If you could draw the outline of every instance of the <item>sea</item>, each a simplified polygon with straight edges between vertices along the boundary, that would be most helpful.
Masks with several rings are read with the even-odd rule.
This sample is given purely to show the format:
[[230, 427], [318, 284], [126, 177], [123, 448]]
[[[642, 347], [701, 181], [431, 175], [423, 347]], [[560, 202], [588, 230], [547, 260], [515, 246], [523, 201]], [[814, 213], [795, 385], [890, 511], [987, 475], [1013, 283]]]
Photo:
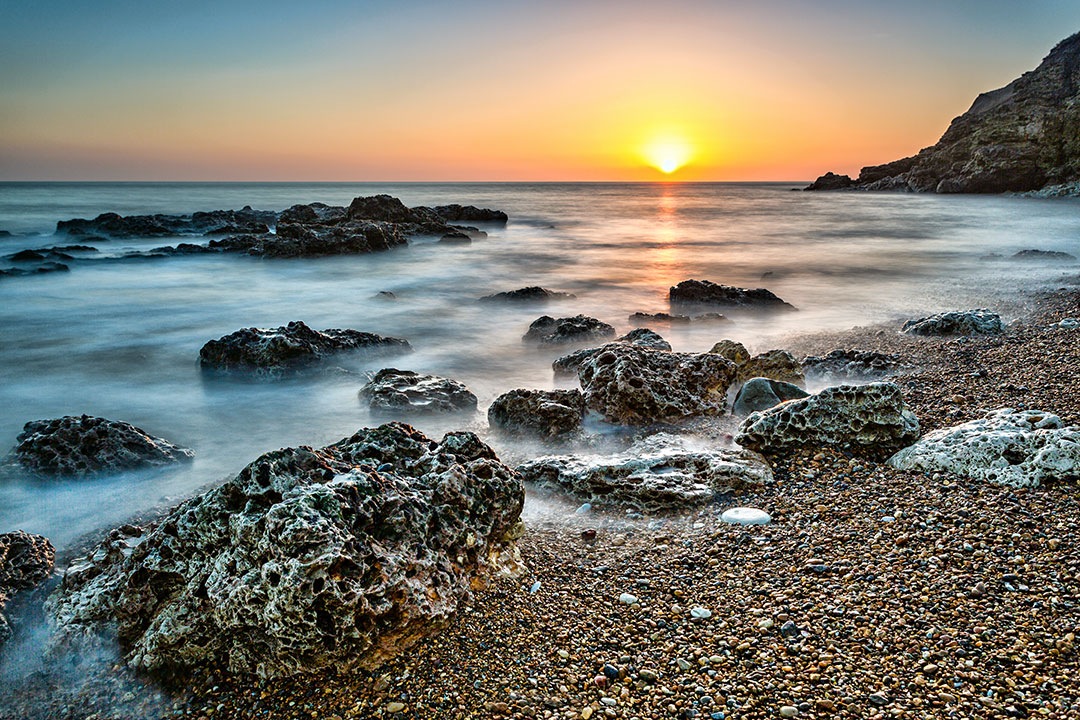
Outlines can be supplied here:
[[[749, 288], [766, 287], [799, 309], [781, 314], [730, 313], [732, 324], [655, 327], [679, 351], [706, 351], [724, 337], [739, 341], [755, 352], [780, 347], [797, 335], [881, 324], [893, 332], [904, 320], [941, 311], [988, 307], [1014, 318], [1033, 291], [1075, 281], [1080, 264], [1010, 260], [1009, 256], [1026, 248], [1080, 253], [1080, 202], [1017, 197], [797, 192], [805, 183], [0, 183], [0, 259], [20, 250], [80, 242], [54, 233], [57, 221], [114, 212], [127, 215], [242, 208], [277, 210], [314, 201], [346, 206], [356, 196], [388, 193], [411, 206], [459, 203], [505, 210], [508, 224], [481, 226], [489, 235], [466, 245], [439, 243], [436, 237], [414, 237], [408, 246], [376, 254], [308, 259], [267, 259], [221, 254], [127, 261], [124, 253], [203, 238], [144, 238], [94, 243], [100, 251], [67, 262], [71, 272], [0, 278], [0, 455], [8, 452], [26, 421], [85, 413], [128, 422], [197, 452], [191, 465], [83, 479], [42, 479], [9, 473], [0, 480], [0, 532], [20, 530], [47, 535], [61, 550], [85, 534], [173, 502], [234, 474], [263, 453], [283, 446], [322, 446], [385, 419], [371, 416], [356, 396], [370, 374], [387, 365], [450, 377], [467, 384], [479, 398], [479, 413], [463, 417], [410, 419], [433, 437], [452, 429], [474, 430], [511, 458], [526, 452], [489, 432], [485, 412], [492, 399], [509, 389], [573, 386], [553, 376], [550, 363], [564, 351], [523, 345], [521, 337], [538, 316], [592, 315], [626, 333], [632, 312], [667, 312], [669, 287], [690, 277]], [[341, 358], [320, 371], [271, 380], [206, 374], [197, 363], [202, 344], [244, 327], [276, 327], [298, 319], [315, 328], [350, 328], [408, 339], [416, 351], [389, 359]], [[480, 296], [536, 284], [576, 296], [539, 307], [479, 303]]]

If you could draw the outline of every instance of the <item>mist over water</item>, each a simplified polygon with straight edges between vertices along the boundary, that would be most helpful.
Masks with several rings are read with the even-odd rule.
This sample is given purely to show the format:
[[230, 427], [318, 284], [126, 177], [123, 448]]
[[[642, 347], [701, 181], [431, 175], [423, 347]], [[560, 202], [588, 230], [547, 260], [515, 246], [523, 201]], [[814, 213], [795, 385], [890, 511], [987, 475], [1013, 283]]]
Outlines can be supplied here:
[[[6, 452], [27, 420], [86, 413], [129, 422], [198, 453], [191, 466], [76, 481], [8, 480], [0, 484], [0, 532], [17, 529], [47, 535], [59, 549], [83, 534], [231, 475], [263, 452], [287, 445], [325, 445], [384, 418], [371, 418], [355, 396], [369, 372], [391, 366], [448, 376], [466, 383], [479, 396], [481, 412], [467, 418], [412, 418], [414, 425], [436, 437], [449, 429], [471, 429], [488, 438], [485, 408], [496, 395], [515, 387], [555, 387], [550, 363], [562, 350], [540, 350], [521, 344], [521, 335], [538, 315], [592, 314], [626, 333], [631, 312], [668, 312], [667, 288], [688, 277], [772, 290], [801, 311], [764, 317], [730, 312], [734, 325], [657, 328], [677, 350], [705, 351], [724, 336], [743, 342], [754, 352], [781, 345], [790, 334], [892, 321], [937, 311], [989, 306], [1010, 319], [1019, 290], [1051, 285], [1078, 265], [979, 260], [981, 255], [1035, 248], [1080, 253], [1080, 203], [1000, 197], [796, 193], [791, 184], [33, 184], [0, 183], [0, 228], [15, 235], [0, 238], [0, 256], [25, 248], [80, 243], [80, 238], [51, 235], [57, 221], [115, 211], [126, 215], [251, 207], [277, 210], [312, 200], [346, 206], [354, 196], [388, 192], [411, 206], [457, 202], [506, 210], [509, 225], [483, 227], [490, 235], [463, 247], [416, 237], [408, 247], [372, 255], [277, 261], [224, 254], [135, 261], [70, 260], [71, 272], [0, 280], [0, 454]], [[198, 349], [207, 341], [246, 326], [276, 326], [300, 319], [315, 328], [344, 327], [407, 338], [416, 352], [391, 359], [341, 358], [334, 368], [274, 381], [205, 376], [198, 367]], [[574, 293], [578, 298], [537, 306], [499, 306], [475, 301], [479, 296], [531, 285]], [[201, 237], [94, 242], [105, 257]], [[537, 450], [489, 439], [510, 460]], [[395, 293], [396, 301], [374, 297], [383, 289]]]

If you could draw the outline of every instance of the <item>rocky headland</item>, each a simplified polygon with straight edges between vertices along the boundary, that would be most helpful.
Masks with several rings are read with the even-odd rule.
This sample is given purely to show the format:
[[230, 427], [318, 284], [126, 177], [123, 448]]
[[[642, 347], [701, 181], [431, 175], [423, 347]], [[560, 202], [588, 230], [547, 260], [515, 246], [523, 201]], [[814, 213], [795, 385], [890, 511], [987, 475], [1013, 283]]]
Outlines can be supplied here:
[[1080, 196], [1080, 32], [1057, 44], [1034, 71], [1027, 72], [1003, 88], [980, 94], [967, 111], [955, 119], [937, 143], [912, 156], [884, 164], [864, 167], [856, 179], [830, 172], [818, 178], [807, 190], [870, 190], [951, 193], [1032, 193], [1043, 197]]

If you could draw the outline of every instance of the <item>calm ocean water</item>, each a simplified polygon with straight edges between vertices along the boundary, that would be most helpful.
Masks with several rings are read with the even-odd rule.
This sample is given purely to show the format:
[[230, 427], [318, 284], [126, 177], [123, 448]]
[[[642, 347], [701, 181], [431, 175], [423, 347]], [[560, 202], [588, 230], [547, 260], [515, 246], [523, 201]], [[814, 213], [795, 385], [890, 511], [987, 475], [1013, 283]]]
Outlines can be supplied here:
[[[472, 418], [415, 422], [432, 435], [460, 426], [486, 434], [485, 408], [496, 395], [513, 387], [552, 387], [551, 360], [560, 353], [524, 347], [519, 338], [538, 314], [591, 314], [627, 331], [629, 313], [665, 311], [667, 287], [689, 277], [770, 289], [802, 310], [778, 317], [735, 316], [734, 326], [661, 330], [678, 350], [706, 350], [725, 336], [745, 342], [754, 351], [781, 345], [793, 333], [891, 321], [942, 310], [988, 307], [1015, 314], [1017, 291], [1052, 285], [1078, 265], [980, 261], [983, 254], [1037, 248], [1080, 253], [1080, 202], [997, 197], [797, 193], [791, 184], [268, 184], [138, 183], [42, 184], [0, 183], [0, 228], [15, 235], [0, 239], [0, 254], [72, 241], [51, 235], [57, 221], [109, 211], [132, 214], [238, 208], [276, 209], [311, 200], [346, 205], [354, 196], [388, 192], [410, 205], [457, 202], [504, 209], [512, 221], [469, 246], [448, 246], [423, 237], [402, 249], [374, 255], [305, 260], [266, 260], [229, 256], [198, 256], [139, 262], [73, 262], [71, 273], [0, 279], [0, 453], [10, 448], [25, 421], [82, 412], [123, 420], [196, 450], [198, 458], [189, 468], [79, 481], [9, 480], [0, 485], [0, 532], [19, 529], [45, 534], [61, 547], [75, 536], [231, 474], [265, 451], [287, 445], [328, 443], [374, 422], [356, 400], [365, 373], [388, 364], [383, 360], [345, 362], [344, 370], [272, 382], [207, 379], [196, 364], [201, 344], [244, 326], [275, 326], [300, 319], [317, 328], [347, 327], [408, 338], [417, 351], [390, 364], [453, 377], [468, 384], [480, 398], [481, 412]], [[571, 292], [578, 298], [539, 308], [492, 307], [475, 301], [481, 295], [530, 285]], [[105, 256], [176, 242], [157, 239], [100, 243]], [[381, 289], [395, 292], [397, 301], [373, 299]]]

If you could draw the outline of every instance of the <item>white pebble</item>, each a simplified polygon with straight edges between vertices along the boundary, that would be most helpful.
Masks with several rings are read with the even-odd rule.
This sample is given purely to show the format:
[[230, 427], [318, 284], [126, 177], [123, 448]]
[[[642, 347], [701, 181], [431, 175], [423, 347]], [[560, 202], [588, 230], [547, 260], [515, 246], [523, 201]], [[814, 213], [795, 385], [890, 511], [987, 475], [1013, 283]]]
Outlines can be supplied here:
[[728, 523], [743, 525], [756, 525], [767, 524], [771, 522], [771, 516], [767, 513], [759, 509], [746, 507], [736, 507], [724, 511], [721, 516], [721, 520]]
[[693, 607], [690, 612], [691, 616], [698, 619], [708, 619], [713, 615], [709, 609], [702, 607]]
[[619, 602], [623, 604], [630, 605], [636, 604], [639, 600], [633, 595], [628, 593], [624, 593], [619, 596]]

